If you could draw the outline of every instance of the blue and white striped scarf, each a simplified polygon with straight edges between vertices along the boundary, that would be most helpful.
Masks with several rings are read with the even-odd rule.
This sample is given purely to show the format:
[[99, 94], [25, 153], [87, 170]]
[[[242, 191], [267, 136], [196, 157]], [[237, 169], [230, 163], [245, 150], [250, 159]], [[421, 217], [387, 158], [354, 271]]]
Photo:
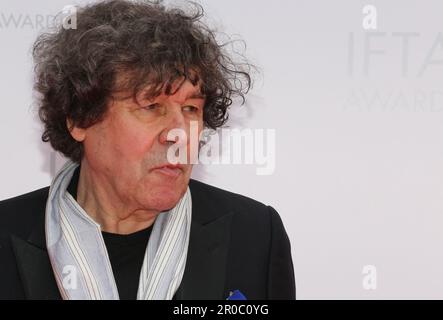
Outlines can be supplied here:
[[[46, 239], [48, 252], [59, 290], [63, 299], [98, 300], [117, 300], [119, 297], [109, 258], [99, 225], [85, 212], [67, 190], [69, 183], [78, 164], [69, 161], [57, 174], [51, 184], [46, 209]], [[172, 299], [181, 282], [185, 268], [188, 249], [191, 223], [192, 207], [191, 194], [188, 186], [186, 193], [174, 208], [169, 211], [160, 213], [156, 218], [146, 251], [140, 275], [137, 300], [168, 300]]]

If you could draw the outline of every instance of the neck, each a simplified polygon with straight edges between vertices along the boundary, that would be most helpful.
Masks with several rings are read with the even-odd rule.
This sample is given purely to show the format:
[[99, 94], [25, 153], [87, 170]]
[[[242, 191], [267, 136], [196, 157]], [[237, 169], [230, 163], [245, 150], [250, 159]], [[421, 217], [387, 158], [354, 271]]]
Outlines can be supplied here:
[[160, 212], [153, 210], [148, 210], [139, 208], [135, 205], [131, 205], [131, 202], [121, 198], [113, 184], [106, 176], [101, 175], [90, 168], [85, 160], [81, 166], [77, 192], [77, 202], [93, 220], [101, 226], [102, 231], [118, 234], [130, 234], [147, 228], [151, 226]]

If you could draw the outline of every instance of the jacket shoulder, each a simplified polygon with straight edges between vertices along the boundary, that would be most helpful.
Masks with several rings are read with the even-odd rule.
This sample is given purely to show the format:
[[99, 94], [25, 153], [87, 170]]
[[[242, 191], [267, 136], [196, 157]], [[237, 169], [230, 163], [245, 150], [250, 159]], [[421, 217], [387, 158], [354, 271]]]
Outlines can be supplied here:
[[[230, 203], [231, 204], [239, 205], [249, 207], [260, 208], [264, 208], [268, 206], [256, 200], [246, 196], [223, 189], [207, 184], [203, 182], [191, 179], [190, 184], [191, 192], [204, 193], [205, 197], [210, 199], [211, 201], [222, 202], [226, 204]], [[225, 201], [229, 201], [228, 203]]]
[[[196, 180], [190, 179], [190, 186], [192, 197], [196, 199], [196, 205], [206, 208], [217, 208], [213, 211], [222, 212], [233, 212], [237, 217], [240, 216], [247, 220], [262, 220], [269, 221], [271, 211], [271, 207], [263, 203], [249, 197], [223, 189]], [[206, 211], [206, 215], [211, 213]]]
[[38, 219], [41, 219], [44, 215], [46, 203], [48, 197], [49, 187], [45, 187], [31, 192], [8, 199], [0, 201], [0, 234], [15, 234], [19, 236], [23, 236], [27, 234]]

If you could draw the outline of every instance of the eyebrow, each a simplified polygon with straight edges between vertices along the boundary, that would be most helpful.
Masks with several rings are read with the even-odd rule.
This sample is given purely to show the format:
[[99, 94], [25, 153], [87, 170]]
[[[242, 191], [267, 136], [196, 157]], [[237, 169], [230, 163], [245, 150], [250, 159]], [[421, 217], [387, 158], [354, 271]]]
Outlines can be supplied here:
[[[191, 95], [186, 97], [186, 100], [191, 99], [202, 99], [202, 100], [206, 99], [206, 95], [200, 93], [200, 92], [196, 92], [192, 94]], [[158, 97], [152, 97], [147, 93], [149, 92], [145, 92], [143, 95], [142, 99], [151, 100], [149, 101], [153, 101]]]
[[206, 97], [207, 96], [200, 93], [196, 93], [192, 94], [192, 95], [187, 98], [189, 99], [205, 99]]

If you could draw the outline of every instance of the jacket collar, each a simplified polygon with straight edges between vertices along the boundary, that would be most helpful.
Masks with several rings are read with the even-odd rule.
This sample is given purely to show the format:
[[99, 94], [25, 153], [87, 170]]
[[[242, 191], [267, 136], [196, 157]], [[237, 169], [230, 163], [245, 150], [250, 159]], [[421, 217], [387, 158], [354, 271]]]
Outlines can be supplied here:
[[[207, 197], [204, 184], [191, 180], [189, 186], [191, 190], [192, 202], [192, 218], [189, 247], [185, 270], [181, 284], [175, 296], [178, 300], [213, 299], [218, 300], [226, 298], [225, 281], [226, 264], [228, 251], [232, 218], [232, 210], [215, 206]], [[27, 299], [61, 299], [46, 249], [44, 212], [38, 212], [41, 216], [27, 239], [12, 236], [11, 241], [15, 255], [19, 273], [25, 293]]]

